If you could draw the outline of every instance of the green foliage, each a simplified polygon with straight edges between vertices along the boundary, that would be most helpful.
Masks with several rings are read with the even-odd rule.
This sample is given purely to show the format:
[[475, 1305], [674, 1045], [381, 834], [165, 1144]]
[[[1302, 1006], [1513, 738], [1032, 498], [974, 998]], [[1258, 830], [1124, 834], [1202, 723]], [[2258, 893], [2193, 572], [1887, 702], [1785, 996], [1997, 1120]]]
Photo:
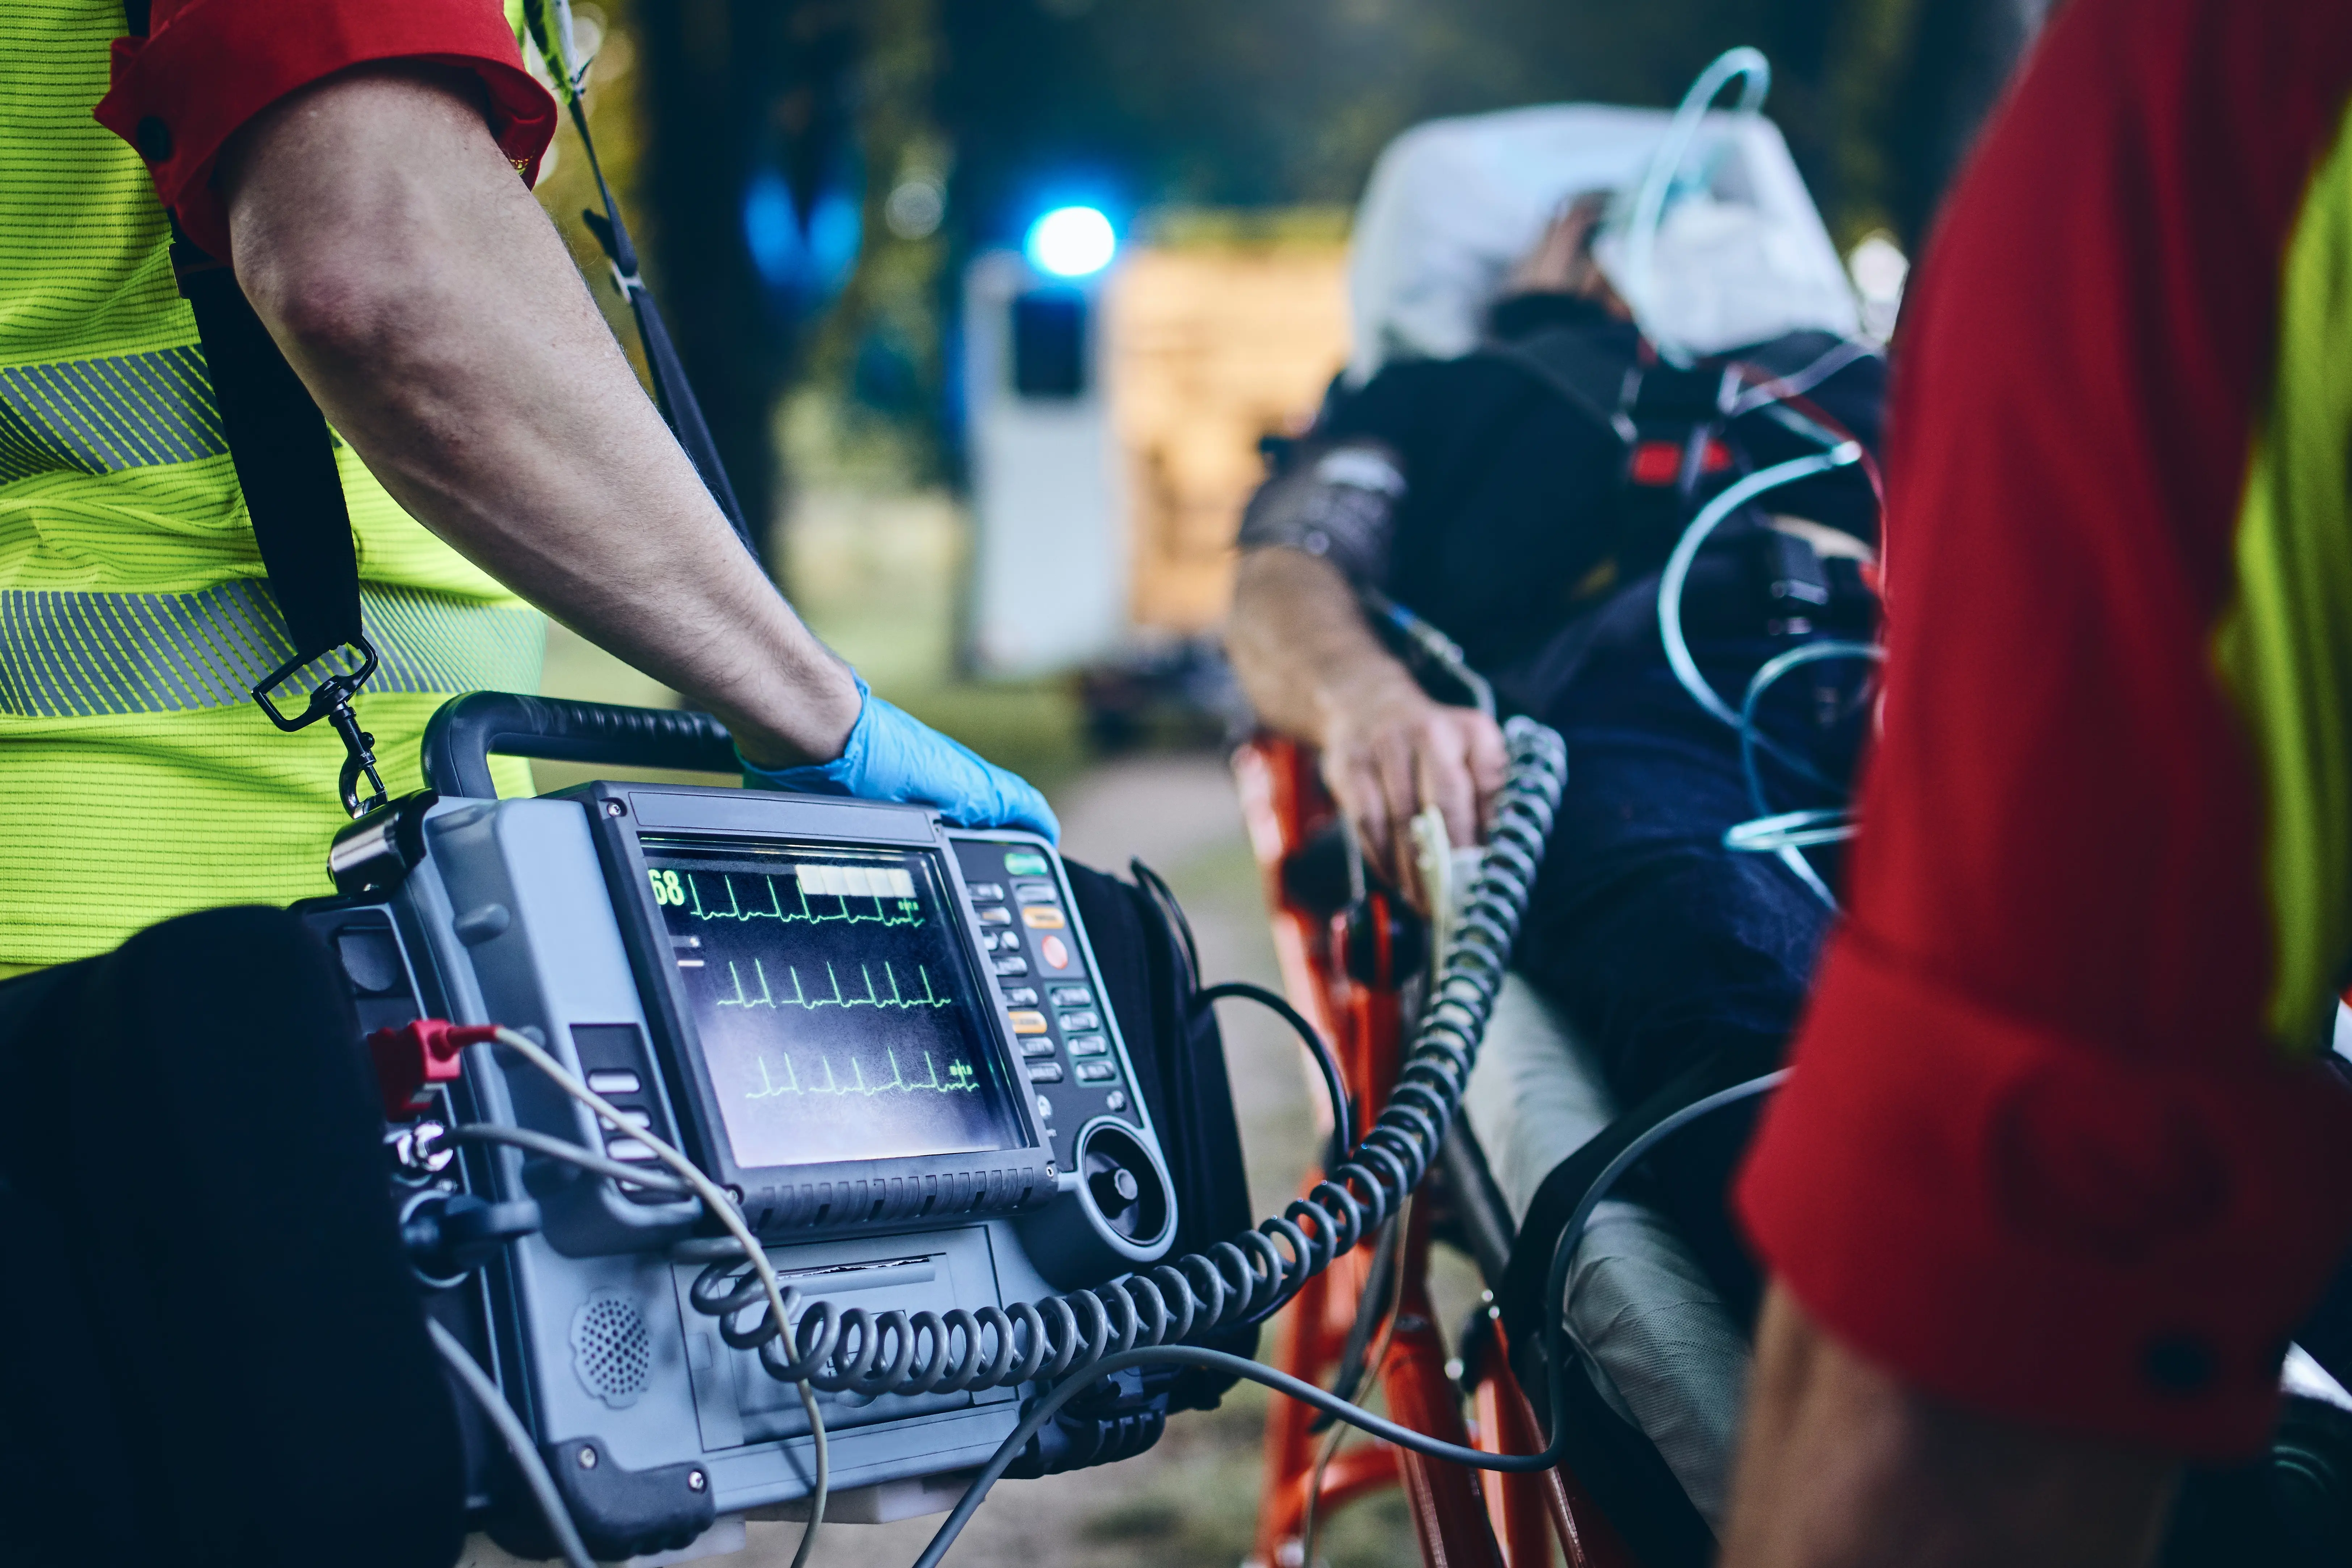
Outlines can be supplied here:
[[800, 388], [789, 400], [780, 426], [789, 468], [798, 483], [856, 482], [868, 488], [911, 489], [935, 483], [944, 471], [935, 422], [946, 367], [941, 334], [949, 241], [947, 232], [901, 233], [890, 222], [889, 205], [894, 191], [910, 181], [944, 186], [951, 163], [950, 148], [932, 120], [931, 99], [941, 57], [935, 0], [868, 0], [856, 13], [861, 32], [856, 132], [867, 174], [862, 210], [864, 242], [856, 271], [813, 332]]
[[1762, 47], [1776, 67], [1771, 111], [1838, 231], [1856, 234], [1884, 220], [1887, 171], [1882, 147], [1887, 92], [1909, 37], [1913, 0], [1034, 0], [955, 9], [946, 18], [957, 77], [946, 97], [946, 117], [971, 164], [969, 220], [982, 226], [1010, 222], [1027, 171], [1094, 162], [1127, 170], [1139, 201], [1211, 206], [1352, 203], [1379, 150], [1400, 131], [1430, 117], [1570, 100], [1667, 106], [1720, 50], [1742, 43]]

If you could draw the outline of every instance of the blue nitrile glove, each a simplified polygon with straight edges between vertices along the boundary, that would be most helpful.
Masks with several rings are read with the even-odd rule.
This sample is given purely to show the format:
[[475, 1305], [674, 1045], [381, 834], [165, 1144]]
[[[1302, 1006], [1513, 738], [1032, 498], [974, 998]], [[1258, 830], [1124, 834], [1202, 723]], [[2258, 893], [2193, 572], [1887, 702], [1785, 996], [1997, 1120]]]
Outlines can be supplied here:
[[1034, 831], [1057, 843], [1059, 823], [1042, 795], [1020, 777], [986, 762], [966, 747], [935, 731], [872, 693], [862, 678], [854, 676], [863, 706], [840, 757], [829, 763], [771, 771], [742, 762], [745, 786], [933, 805], [952, 825], [969, 827], [1013, 826]]

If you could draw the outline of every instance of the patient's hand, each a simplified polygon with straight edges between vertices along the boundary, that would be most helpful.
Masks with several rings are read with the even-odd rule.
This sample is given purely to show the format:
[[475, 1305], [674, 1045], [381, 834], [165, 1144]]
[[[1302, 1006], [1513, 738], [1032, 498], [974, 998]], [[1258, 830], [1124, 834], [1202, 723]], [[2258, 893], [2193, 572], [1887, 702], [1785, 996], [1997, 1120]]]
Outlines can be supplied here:
[[1326, 782], [1356, 830], [1368, 857], [1418, 905], [1426, 906], [1410, 835], [1410, 821], [1425, 806], [1434, 805], [1444, 816], [1452, 843], [1459, 848], [1480, 843], [1505, 773], [1506, 750], [1499, 726], [1477, 710], [1444, 705], [1428, 697], [1401, 668], [1390, 668], [1350, 685], [1329, 700], [1322, 721], [1322, 765]]
[[1566, 294], [1591, 300], [1620, 321], [1630, 321], [1633, 313], [1592, 257], [1591, 243], [1609, 206], [1609, 192], [1600, 191], [1581, 194], [1551, 221], [1535, 247], [1515, 268], [1503, 290], [1506, 296], [1530, 293]]

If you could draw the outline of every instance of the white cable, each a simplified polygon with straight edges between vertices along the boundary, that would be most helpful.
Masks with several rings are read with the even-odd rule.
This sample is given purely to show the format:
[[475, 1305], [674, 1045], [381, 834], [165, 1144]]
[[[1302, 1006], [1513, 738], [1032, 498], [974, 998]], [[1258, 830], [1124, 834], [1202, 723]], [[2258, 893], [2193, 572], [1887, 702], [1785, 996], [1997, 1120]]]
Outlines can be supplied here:
[[1717, 527], [1738, 509], [1764, 492], [1859, 461], [1864, 450], [1858, 443], [1847, 441], [1826, 453], [1792, 459], [1756, 472], [1731, 485], [1703, 508], [1684, 531], [1662, 573], [1658, 593], [1658, 619], [1666, 658], [1678, 680], [1705, 711], [1738, 731], [1742, 727], [1740, 717], [1706, 682], [1689, 650], [1682, 627], [1681, 599], [1684, 585], [1701, 546]]
[[1801, 883], [1822, 901], [1833, 915], [1839, 912], [1840, 906], [1834, 894], [1799, 849], [1791, 845], [1784, 845], [1778, 851], [1777, 858]]
[[695, 1195], [685, 1183], [593, 1153], [568, 1141], [526, 1129], [488, 1124], [460, 1124], [444, 1135], [443, 1142], [459, 1144], [493, 1144], [512, 1147], [572, 1165], [583, 1171], [633, 1187], [681, 1198]]
[[1751, 384], [1747, 384], [1723, 411], [1727, 418], [1735, 419], [1790, 398], [1804, 395], [1832, 375], [1861, 359], [1876, 356], [1879, 351], [1867, 342], [1843, 339], [1801, 370]]
[[558, 1549], [570, 1568], [596, 1568], [568, 1512], [553, 1480], [525, 1426], [492, 1381], [457, 1338], [429, 1316], [425, 1325], [436, 1351], [467, 1389], [509, 1447], [557, 1542]]
[[[498, 1026], [496, 1043], [520, 1055], [561, 1089], [616, 1129], [625, 1128], [691, 1187], [744, 1251], [767, 1296], [769, 1308], [781, 1332], [789, 1331], [785, 1297], [769, 1258], [727, 1195], [679, 1152], [642, 1127], [636, 1127], [536, 1043], [510, 1028]], [[814, 1392], [804, 1379], [795, 1385], [810, 1424], [814, 1450], [815, 1479], [810, 1497], [810, 1520], [793, 1560], [792, 1568], [804, 1568], [821, 1525], [829, 1486], [829, 1452], [827, 1436]]]
[[1727, 828], [1721, 842], [1733, 852], [1770, 852], [1834, 914], [1840, 908], [1836, 898], [1802, 853], [1803, 847], [1845, 841], [1854, 837], [1857, 829], [1851, 808], [1773, 814], [1769, 807], [1755, 759], [1760, 739], [1757, 712], [1763, 694], [1790, 669], [1826, 660], [1855, 658], [1882, 663], [1886, 656], [1883, 647], [1833, 639], [1787, 650], [1760, 666], [1751, 679], [1740, 710], [1742, 767], [1758, 817]]
[[1748, 115], [1759, 111], [1770, 84], [1770, 67], [1765, 56], [1754, 47], [1741, 47], [1727, 50], [1702, 71], [1680, 102], [1664, 141], [1652, 159], [1638, 192], [1626, 231], [1625, 297], [1645, 335], [1666, 363], [1685, 370], [1695, 362], [1686, 349], [1656, 330], [1654, 309], [1655, 238], [1664, 218], [1667, 195], [1700, 123], [1717, 93], [1734, 78], [1747, 79], [1737, 111]]
[[1727, 850], [1750, 853], [1775, 852], [1848, 841], [1856, 836], [1856, 826], [1849, 810], [1839, 808], [1792, 811], [1738, 824], [1726, 831], [1721, 841]]

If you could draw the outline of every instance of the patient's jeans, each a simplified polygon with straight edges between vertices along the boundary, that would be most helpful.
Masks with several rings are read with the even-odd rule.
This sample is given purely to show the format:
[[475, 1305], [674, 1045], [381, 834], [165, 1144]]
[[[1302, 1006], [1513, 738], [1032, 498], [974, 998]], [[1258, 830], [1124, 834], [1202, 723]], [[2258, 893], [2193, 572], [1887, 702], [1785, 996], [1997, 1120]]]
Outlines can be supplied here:
[[[1567, 742], [1568, 783], [1517, 957], [1518, 969], [1559, 1005], [1599, 1055], [1620, 1106], [1631, 1104], [1707, 1054], [1745, 1044], [1777, 1057], [1795, 1024], [1832, 911], [1773, 856], [1726, 850], [1723, 831], [1759, 814], [1744, 778], [1738, 734], [1700, 709], [1652, 646], [1599, 655], [1543, 714]], [[1727, 1186], [1755, 1121], [1753, 1103], [1716, 1112], [1671, 1137], [1647, 1163], [1648, 1194], [1675, 1218], [1735, 1311], [1753, 1315], [1759, 1275], [1727, 1214]], [[1866, 718], [1862, 667], [1845, 660], [1804, 666], [1773, 687], [1762, 707], [1764, 731], [1837, 786], [1846, 781]], [[1793, 643], [1759, 639], [1695, 648], [1714, 686], [1736, 710], [1756, 667]], [[1842, 794], [1766, 760], [1762, 778], [1771, 811], [1843, 804]], [[1813, 865], [1835, 887], [1834, 857], [1814, 852]]]

